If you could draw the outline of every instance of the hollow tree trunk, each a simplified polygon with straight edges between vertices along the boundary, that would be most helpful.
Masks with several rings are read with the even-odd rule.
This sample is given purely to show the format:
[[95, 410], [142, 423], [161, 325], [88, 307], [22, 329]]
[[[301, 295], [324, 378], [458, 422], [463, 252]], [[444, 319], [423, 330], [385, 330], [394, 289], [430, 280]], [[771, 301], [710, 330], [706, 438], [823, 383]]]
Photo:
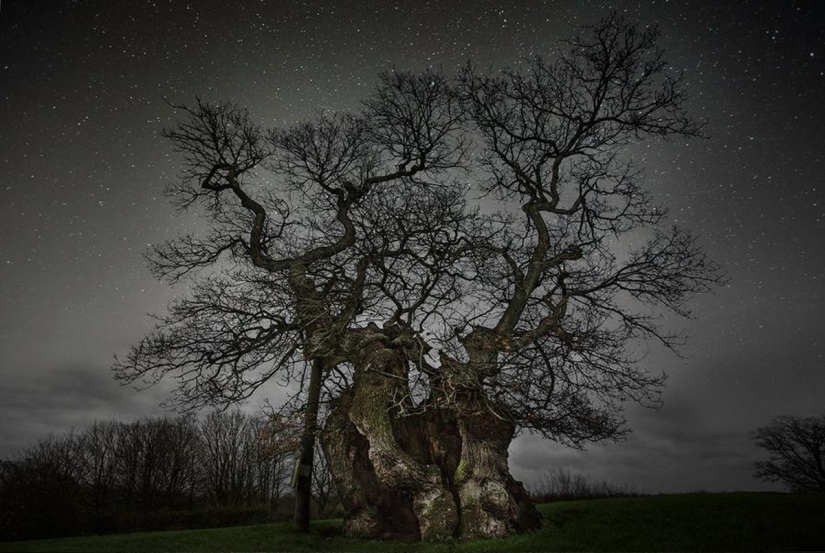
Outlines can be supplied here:
[[490, 537], [537, 528], [541, 519], [523, 487], [510, 476], [507, 467], [508, 447], [513, 435], [512, 425], [465, 401], [460, 405], [429, 409], [413, 414], [405, 414], [399, 406], [408, 401], [407, 360], [399, 348], [391, 346], [386, 336], [377, 333], [361, 342], [352, 360], [355, 370], [354, 382], [332, 408], [321, 436], [321, 442], [345, 512], [344, 530], [348, 535], [409, 540], [439, 540], [457, 536]]

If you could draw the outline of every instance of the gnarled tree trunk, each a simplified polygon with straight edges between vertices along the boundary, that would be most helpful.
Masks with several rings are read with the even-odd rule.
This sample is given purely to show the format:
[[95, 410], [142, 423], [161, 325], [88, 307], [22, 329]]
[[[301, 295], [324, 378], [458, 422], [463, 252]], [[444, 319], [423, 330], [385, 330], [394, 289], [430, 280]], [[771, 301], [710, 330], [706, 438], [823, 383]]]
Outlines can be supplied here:
[[522, 484], [510, 475], [508, 465], [508, 448], [514, 434], [514, 427], [511, 423], [496, 416], [484, 405], [474, 402], [461, 402], [459, 406], [458, 428], [461, 438], [461, 456], [455, 475], [455, 486], [462, 510], [460, 535], [464, 537], [500, 537], [512, 532], [526, 531], [540, 527], [542, 517], [535, 508]]
[[466, 397], [445, 407], [432, 406], [410, 414], [399, 408], [409, 397], [407, 374], [408, 362], [402, 348], [392, 343], [386, 334], [377, 332], [362, 338], [350, 359], [356, 369], [353, 384], [337, 400], [327, 418], [321, 442], [345, 511], [344, 531], [349, 535], [409, 540], [438, 540], [454, 537], [494, 537], [537, 528], [542, 520], [521, 484], [510, 476], [507, 465], [508, 447], [515, 431], [512, 423], [497, 417], [477, 398], [480, 391], [459, 394]]

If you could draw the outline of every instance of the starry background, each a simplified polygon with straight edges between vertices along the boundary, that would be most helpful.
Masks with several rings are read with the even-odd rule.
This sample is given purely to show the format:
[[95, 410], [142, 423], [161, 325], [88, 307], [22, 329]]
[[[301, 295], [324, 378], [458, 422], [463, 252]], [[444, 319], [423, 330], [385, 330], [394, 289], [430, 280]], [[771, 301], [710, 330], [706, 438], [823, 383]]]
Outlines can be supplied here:
[[730, 285], [691, 303], [696, 318], [681, 325], [692, 337], [681, 358], [655, 348], [645, 362], [670, 373], [664, 408], [656, 413], [628, 406], [627, 415], [634, 433], [624, 442], [571, 451], [530, 436], [519, 438], [510, 449], [514, 475], [534, 484], [549, 465], [649, 491], [774, 489], [750, 478], [758, 454], [747, 433], [779, 414], [825, 415], [825, 297], [825, 108], [825, 3], [815, 0], [448, 1], [210, 0], [4, 0], [0, 8], [0, 458], [10, 457], [43, 436], [109, 418], [124, 420], [165, 412], [158, 406], [168, 391], [163, 386], [142, 392], [120, 387], [111, 379], [112, 355], [124, 352], [151, 328], [148, 312], [162, 312], [169, 299], [186, 291], [152, 281], [142, 257], [147, 245], [173, 237], [195, 222], [174, 214], [161, 193], [179, 169], [160, 131], [172, 124], [173, 112], [165, 102], [229, 99], [248, 107], [263, 124], [285, 126], [309, 117], [318, 109], [354, 109], [385, 68], [442, 67], [447, 73], [470, 58], [480, 65], [507, 66], [534, 54], [551, 55], [559, 40], [614, 8], [639, 23], [660, 25], [667, 60], [686, 76], [691, 114], [708, 120], [709, 140], [649, 142], [631, 152], [647, 171], [656, 198], [670, 207], [673, 220], [693, 230], [730, 277]]

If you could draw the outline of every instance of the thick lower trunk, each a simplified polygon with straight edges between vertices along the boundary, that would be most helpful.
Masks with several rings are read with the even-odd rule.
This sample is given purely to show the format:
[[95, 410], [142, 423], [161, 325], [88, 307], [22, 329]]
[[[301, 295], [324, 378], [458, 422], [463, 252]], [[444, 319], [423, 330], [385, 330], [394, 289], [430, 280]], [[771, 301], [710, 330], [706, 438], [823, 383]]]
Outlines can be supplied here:
[[523, 486], [510, 475], [507, 461], [509, 445], [513, 437], [514, 429], [512, 423], [498, 417], [484, 406], [464, 403], [459, 410], [458, 426], [462, 439], [461, 457], [455, 474], [455, 484], [462, 511], [460, 533], [462, 537], [500, 537], [510, 533], [527, 531], [541, 527], [541, 517]]
[[352, 394], [347, 393], [340, 398], [328, 417], [320, 440], [345, 513], [344, 532], [351, 536], [391, 539], [416, 540], [421, 536], [410, 497], [393, 493], [379, 479], [369, 455], [370, 442], [355, 426], [349, 417], [352, 406]]
[[541, 518], [521, 484], [510, 476], [507, 464], [508, 448], [513, 435], [513, 426], [484, 409], [465, 403], [445, 408], [433, 408], [414, 414], [403, 413], [398, 402], [407, 401], [406, 357], [377, 340], [363, 346], [363, 355], [357, 357], [354, 384], [339, 398], [329, 414], [320, 439], [345, 512], [344, 530], [348, 535], [409, 540], [440, 540], [452, 537], [496, 537], [515, 531], [531, 530], [540, 526]]

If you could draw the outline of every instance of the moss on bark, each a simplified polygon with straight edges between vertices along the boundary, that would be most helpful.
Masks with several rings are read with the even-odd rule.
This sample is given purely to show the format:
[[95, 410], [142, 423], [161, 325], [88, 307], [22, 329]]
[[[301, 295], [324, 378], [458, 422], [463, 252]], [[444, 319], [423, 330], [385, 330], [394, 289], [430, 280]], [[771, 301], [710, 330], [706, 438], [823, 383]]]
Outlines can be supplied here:
[[377, 327], [367, 327], [362, 334], [356, 354], [351, 357], [356, 370], [353, 383], [333, 407], [321, 438], [345, 511], [344, 529], [347, 533], [364, 537], [438, 541], [453, 537], [498, 537], [514, 531], [530, 530], [539, 526], [541, 518], [521, 485], [509, 475], [507, 464], [508, 448], [514, 429], [511, 424], [491, 413], [481, 399], [483, 393], [480, 388], [462, 390], [458, 396], [463, 399], [451, 407], [433, 407], [411, 414], [400, 409], [398, 401], [408, 390], [406, 381], [408, 366], [404, 353]]

